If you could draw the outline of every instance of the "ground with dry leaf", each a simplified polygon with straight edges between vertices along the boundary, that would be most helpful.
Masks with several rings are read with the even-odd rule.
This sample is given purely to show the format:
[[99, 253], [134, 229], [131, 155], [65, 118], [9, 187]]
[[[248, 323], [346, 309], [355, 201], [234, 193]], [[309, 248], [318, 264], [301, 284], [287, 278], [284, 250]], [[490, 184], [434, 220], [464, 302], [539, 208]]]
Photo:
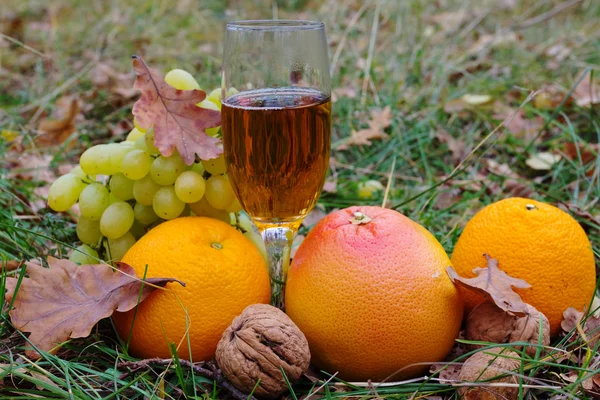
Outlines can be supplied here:
[[[50, 182], [76, 165], [81, 152], [93, 144], [122, 140], [133, 126], [130, 115], [139, 92], [132, 87], [135, 77], [130, 56], [139, 53], [148, 64], [164, 71], [180, 67], [193, 73], [203, 88], [219, 87], [223, 24], [231, 19], [286, 18], [321, 19], [327, 28], [333, 84], [333, 125], [331, 168], [318, 208], [307, 218], [297, 238], [296, 247], [316, 222], [333, 209], [356, 205], [386, 204], [430, 229], [450, 253], [467, 220], [484, 205], [511, 196], [529, 197], [555, 204], [572, 214], [588, 232], [597, 260], [600, 254], [600, 42], [600, 2], [589, 0], [416, 1], [342, 0], [221, 1], [101, 2], [88, 7], [75, 0], [46, 2], [7, 0], [0, 7], [0, 233], [1, 290], [9, 287], [24, 272], [23, 259], [46, 265], [48, 256], [63, 258], [76, 242], [74, 227], [78, 209], [57, 215], [47, 208], [44, 200]], [[103, 398], [118, 391], [121, 398], [210, 398], [239, 397], [212, 363], [191, 365], [182, 361], [133, 359], [117, 338], [109, 321], [101, 320], [86, 338], [71, 338], [55, 355], [46, 354], [35, 363], [25, 349], [25, 336], [14, 329], [7, 314], [11, 305], [4, 301], [0, 321], [0, 397]], [[490, 370], [513, 374], [498, 383], [514, 389], [504, 392], [527, 398], [590, 398], [600, 396], [599, 319], [567, 309], [563, 323], [564, 334], [528, 353], [520, 335], [517, 346], [505, 331], [486, 331], [474, 350], [471, 333], [458, 342], [445, 365], [435, 366], [427, 379], [383, 385], [369, 382], [347, 385], [320, 371], [309, 371], [293, 389], [297, 397], [318, 391], [329, 398], [360, 396], [368, 398], [404, 397], [450, 398], [466, 391], [459, 382], [461, 367], [475, 350]], [[497, 295], [512, 305], [523, 308], [504, 288]], [[515, 355], [522, 358], [517, 370], [506, 371]], [[533, 343], [531, 320], [527, 320], [526, 343]], [[519, 317], [502, 320], [514, 330]], [[493, 344], [499, 335], [508, 341]]]

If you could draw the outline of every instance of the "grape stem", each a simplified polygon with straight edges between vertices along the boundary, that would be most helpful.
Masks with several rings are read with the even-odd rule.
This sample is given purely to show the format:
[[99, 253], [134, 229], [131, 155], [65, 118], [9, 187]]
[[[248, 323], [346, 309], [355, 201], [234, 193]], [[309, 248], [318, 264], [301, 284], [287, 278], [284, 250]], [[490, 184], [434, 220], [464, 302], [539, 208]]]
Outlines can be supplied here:
[[267, 255], [269, 271], [271, 279], [271, 305], [284, 310], [285, 298], [285, 284], [287, 277], [287, 273], [290, 261], [290, 253], [292, 241], [296, 231], [287, 226], [277, 226], [275, 227], [268, 227], [262, 230], [261, 233], [265, 244]]

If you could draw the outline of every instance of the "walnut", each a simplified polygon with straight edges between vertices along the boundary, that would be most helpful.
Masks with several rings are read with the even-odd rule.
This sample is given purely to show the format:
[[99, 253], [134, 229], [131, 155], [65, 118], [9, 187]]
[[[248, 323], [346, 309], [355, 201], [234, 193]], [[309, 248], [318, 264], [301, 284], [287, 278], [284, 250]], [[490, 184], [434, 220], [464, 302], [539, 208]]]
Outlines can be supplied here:
[[[491, 302], [483, 302], [473, 309], [467, 318], [465, 335], [467, 340], [476, 341], [483, 341], [495, 343], [528, 342], [538, 344], [538, 338], [540, 318], [542, 321], [542, 345], [549, 345], [550, 341], [550, 327], [549, 322], [546, 316], [527, 303], [527, 315], [520, 317], [516, 316], [504, 311]], [[531, 357], [536, 353], [536, 346], [527, 346], [526, 351]], [[469, 346], [474, 349], [482, 347], [477, 345]]]
[[499, 383], [518, 384], [518, 377], [513, 373], [518, 372], [520, 365], [517, 354], [506, 349], [500, 348], [491, 348], [474, 354], [465, 361], [459, 375], [459, 379], [464, 382], [482, 382], [482, 386], [466, 386], [460, 387], [458, 391], [461, 398], [468, 400], [506, 400], [517, 399], [519, 394], [519, 386], [492, 386], [484, 384], [491, 382], [498, 384]]
[[237, 316], [223, 334], [216, 351], [216, 360], [226, 378], [236, 387], [246, 393], [250, 393], [255, 387], [254, 396], [261, 398], [276, 398], [288, 389], [286, 382], [281, 370], [282, 368], [291, 384], [297, 381], [308, 368], [310, 361], [310, 353], [308, 343], [304, 335], [288, 316], [277, 308], [264, 304], [255, 304], [246, 308], [241, 315]]

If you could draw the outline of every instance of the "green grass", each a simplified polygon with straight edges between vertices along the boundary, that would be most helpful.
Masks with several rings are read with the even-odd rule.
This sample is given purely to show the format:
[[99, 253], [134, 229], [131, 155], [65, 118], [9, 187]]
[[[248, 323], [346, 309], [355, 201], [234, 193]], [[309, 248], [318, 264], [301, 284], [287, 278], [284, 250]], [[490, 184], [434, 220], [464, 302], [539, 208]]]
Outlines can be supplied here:
[[[123, 139], [112, 135], [114, 125], [131, 120], [132, 101], [115, 98], [109, 87], [100, 87], [93, 78], [98, 65], [108, 65], [121, 74], [131, 74], [130, 55], [139, 54], [162, 71], [177, 67], [192, 71], [204, 89], [220, 86], [220, 54], [225, 21], [244, 18], [318, 18], [326, 24], [332, 61], [335, 54], [334, 87], [354, 88], [355, 98], [340, 97], [333, 105], [332, 170], [338, 182], [337, 193], [323, 193], [321, 203], [329, 210], [360, 204], [381, 205], [383, 192], [367, 200], [358, 196], [359, 183], [376, 179], [386, 186], [392, 161], [397, 160], [388, 203], [432, 232], [450, 254], [466, 222], [485, 205], [509, 196], [512, 178], [503, 170], [490, 168], [489, 161], [508, 165], [530, 197], [554, 204], [564, 202], [597, 215], [600, 190], [600, 157], [583, 164], [581, 156], [570, 159], [564, 152], [565, 142], [598, 144], [600, 137], [600, 109], [582, 108], [570, 102], [547, 110], [525, 101], [530, 93], [550, 85], [567, 94], [585, 68], [600, 76], [600, 2], [583, 0], [552, 17], [552, 10], [569, 2], [516, 0], [514, 8], [502, 8], [509, 1], [377, 1], [363, 2], [338, 0], [318, 1], [201, 2], [183, 1], [94, 2], [86, 5], [76, 0], [61, 0], [53, 2], [8, 0], [0, 12], [0, 32], [36, 50], [5, 41], [0, 43], [0, 129], [20, 132], [25, 154], [51, 154], [54, 173], [61, 164], [76, 163], [81, 152], [92, 143]], [[118, 364], [134, 360], [116, 338], [110, 321], [102, 321], [89, 338], [71, 340], [55, 355], [46, 354], [35, 364], [23, 356], [26, 337], [11, 328], [5, 303], [1, 313], [2, 335], [0, 350], [0, 398], [137, 398], [222, 398], [224, 390], [176, 361], [170, 366], [156, 365], [130, 373]], [[20, 178], [18, 160], [10, 142], [0, 141], [0, 256], [3, 260], [42, 259], [49, 255], [65, 255], [76, 241], [73, 224], [67, 215], [31, 209], [38, 196], [33, 191], [44, 183]], [[551, 360], [546, 354], [526, 359], [519, 377], [523, 383], [537, 386], [525, 395], [534, 400], [559, 393], [569, 398], [589, 398], [579, 383], [587, 376], [600, 372], [596, 349], [587, 349], [575, 331], [551, 346], [583, 358], [588, 351], [587, 364]], [[430, 395], [457, 399], [456, 388], [439, 381], [436, 373], [420, 381], [374, 387], [348, 385], [323, 373], [320, 383], [303, 381], [295, 385], [293, 399], [324, 385], [319, 397], [396, 398], [419, 398]], [[64, 93], [78, 95], [86, 106], [69, 145], [46, 149], [37, 147], [35, 138], [38, 122]], [[521, 107], [528, 119], [540, 117], [544, 128], [533, 133], [537, 140], [521, 137], [500, 126], [497, 105], [458, 113], [444, 112], [444, 104], [465, 94], [487, 94], [503, 106]], [[370, 109], [391, 105], [394, 119], [386, 140], [374, 141], [372, 146], [335, 150], [353, 131], [365, 127]], [[527, 158], [542, 150], [564, 155], [549, 171], [534, 171], [526, 165]], [[470, 154], [462, 163], [454, 161], [448, 145], [439, 141], [439, 131], [446, 130]], [[575, 215], [590, 237], [597, 260], [600, 254], [600, 227], [591, 220]], [[502, 39], [475, 52], [474, 45], [490, 35]], [[10, 30], [10, 19], [22, 19], [24, 30]], [[559, 61], [548, 52], [553, 45], [567, 55]], [[576, 382], [565, 382], [560, 373], [578, 372]], [[380, 14], [374, 30], [373, 23], [376, 11]], [[19, 269], [3, 275], [19, 276]]]

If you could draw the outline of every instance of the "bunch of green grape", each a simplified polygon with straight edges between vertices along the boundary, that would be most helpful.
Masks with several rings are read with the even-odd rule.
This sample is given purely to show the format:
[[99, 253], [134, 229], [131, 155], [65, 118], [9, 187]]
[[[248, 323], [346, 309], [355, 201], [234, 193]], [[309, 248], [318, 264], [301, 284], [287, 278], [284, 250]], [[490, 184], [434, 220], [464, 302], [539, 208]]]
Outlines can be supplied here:
[[[135, 127], [123, 142], [96, 145], [86, 150], [80, 157], [80, 164], [67, 174], [60, 177], [49, 187], [48, 206], [56, 211], [66, 211], [78, 202], [80, 214], [76, 229], [77, 235], [83, 244], [71, 253], [70, 260], [82, 264], [97, 263], [98, 249], [106, 261], [118, 261], [148, 229], [162, 222], [182, 216], [194, 215], [211, 217], [236, 225], [260, 250], [264, 250], [262, 239], [247, 217], [240, 218], [241, 205], [237, 200], [226, 173], [226, 167], [223, 155], [218, 158], [196, 162], [188, 167], [177, 152], [168, 157], [162, 156], [154, 144], [154, 133], [151, 127], [147, 131], [138, 126], [134, 118]], [[169, 72], [165, 78], [166, 83], [179, 90], [200, 89], [195, 79], [185, 71], [177, 69]], [[220, 89], [214, 89], [198, 107], [217, 110], [221, 109]], [[219, 134], [220, 127], [207, 129], [207, 134], [214, 136]]]

